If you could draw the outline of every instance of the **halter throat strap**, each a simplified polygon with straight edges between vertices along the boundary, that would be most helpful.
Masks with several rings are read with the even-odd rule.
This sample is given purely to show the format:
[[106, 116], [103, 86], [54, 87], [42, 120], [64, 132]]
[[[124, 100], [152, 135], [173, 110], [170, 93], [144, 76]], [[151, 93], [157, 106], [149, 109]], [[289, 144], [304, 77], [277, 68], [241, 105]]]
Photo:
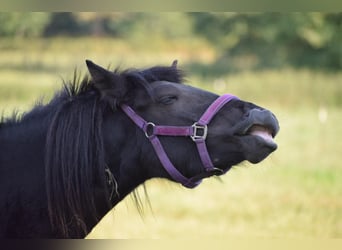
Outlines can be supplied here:
[[[156, 125], [152, 122], [148, 122], [136, 113], [132, 108], [125, 104], [121, 104], [121, 108], [126, 115], [143, 131], [151, 143], [163, 167], [174, 180], [189, 188], [193, 188], [201, 183], [202, 179], [214, 175], [219, 175], [225, 173], [225, 171], [221, 169], [215, 168], [212, 162], [205, 142], [208, 132], [208, 125], [213, 118], [220, 110], [224, 105], [234, 99], [238, 99], [235, 95], [226, 94], [217, 98], [207, 109], [198, 121], [190, 126], [170, 126]], [[159, 136], [181, 136], [190, 137], [195, 143], [204, 168], [205, 172], [190, 178], [188, 178], [181, 174], [172, 163], [166, 153], [158, 137]]]

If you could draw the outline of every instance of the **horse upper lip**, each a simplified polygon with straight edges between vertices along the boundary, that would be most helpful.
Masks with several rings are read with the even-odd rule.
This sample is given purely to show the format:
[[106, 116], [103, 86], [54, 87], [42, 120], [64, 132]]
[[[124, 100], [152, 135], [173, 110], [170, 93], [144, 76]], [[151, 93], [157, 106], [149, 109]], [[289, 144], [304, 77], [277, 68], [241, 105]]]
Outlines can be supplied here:
[[239, 135], [246, 135], [250, 134], [251, 135], [256, 135], [263, 136], [266, 138], [268, 134], [270, 138], [274, 138], [279, 131], [279, 124], [277, 119], [276, 118], [270, 111], [266, 110], [253, 109], [249, 113], [246, 119], [235, 126], [235, 133]]

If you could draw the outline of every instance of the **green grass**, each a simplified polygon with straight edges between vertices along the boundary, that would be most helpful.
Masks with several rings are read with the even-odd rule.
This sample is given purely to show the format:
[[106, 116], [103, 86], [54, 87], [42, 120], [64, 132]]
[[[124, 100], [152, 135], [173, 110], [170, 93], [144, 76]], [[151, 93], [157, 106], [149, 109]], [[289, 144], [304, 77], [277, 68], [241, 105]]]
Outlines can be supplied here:
[[[321, 238], [342, 237], [342, 171], [341, 167], [342, 123], [342, 72], [332, 73], [290, 68], [252, 72], [239, 72], [219, 75], [205, 74], [201, 71], [192, 70], [195, 62], [210, 70], [212, 63], [216, 56], [214, 50], [202, 41], [162, 41], [158, 39], [149, 43], [128, 42], [106, 38], [72, 39], [59, 38], [43, 40], [0, 40], [0, 112], [9, 115], [15, 107], [21, 112], [29, 110], [39, 98], [50, 99], [54, 91], [61, 87], [62, 79], [71, 79], [75, 67], [86, 73], [84, 60], [88, 58], [103, 65], [121, 66], [122, 68], [151, 66], [157, 64], [170, 64], [173, 59], [179, 59], [179, 65], [188, 71], [188, 83], [219, 93], [231, 92], [246, 100], [254, 102], [273, 111], [279, 119], [281, 128], [279, 135], [276, 139], [280, 148], [261, 164], [255, 165], [243, 163], [222, 177], [222, 182], [215, 179], [205, 180], [203, 184], [194, 190], [189, 190], [163, 180], [153, 180], [146, 183], [153, 212], [146, 203], [144, 213], [141, 217], [129, 196], [122, 202], [90, 233], [89, 238], [171, 238], [175, 237], [192, 238], [217, 238], [241, 236], [274, 237], [316, 237]], [[146, 200], [141, 189], [143, 203]]]

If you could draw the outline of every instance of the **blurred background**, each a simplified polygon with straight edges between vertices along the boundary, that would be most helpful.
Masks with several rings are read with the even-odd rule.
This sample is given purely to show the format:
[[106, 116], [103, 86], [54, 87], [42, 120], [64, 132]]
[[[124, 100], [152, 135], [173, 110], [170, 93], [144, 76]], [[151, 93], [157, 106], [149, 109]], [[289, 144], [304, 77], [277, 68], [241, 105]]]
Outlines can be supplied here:
[[30, 110], [37, 100], [48, 101], [56, 90], [61, 88], [62, 81], [72, 79], [75, 69], [86, 75], [85, 58], [104, 66], [125, 68], [142, 68], [157, 65], [170, 65], [174, 59], [178, 59], [180, 68], [188, 74], [186, 83], [221, 94], [229, 92], [273, 111], [280, 121], [281, 131], [276, 139], [279, 149], [263, 162], [255, 166], [248, 163], [242, 163], [220, 178], [207, 179], [196, 189], [188, 190], [176, 184], [161, 180], [153, 180], [146, 183], [147, 195], [141, 187], [138, 196], [129, 196], [110, 212], [87, 238], [195, 238], [199, 237], [218, 238], [242, 236], [281, 237], [338, 238], [342, 236], [342, 125], [342, 13], [183, 13], [179, 12], [143, 13], [134, 12], [96, 13], [8, 13], [0, 12], [0, 111], [4, 117], [16, 110], [20, 113]]

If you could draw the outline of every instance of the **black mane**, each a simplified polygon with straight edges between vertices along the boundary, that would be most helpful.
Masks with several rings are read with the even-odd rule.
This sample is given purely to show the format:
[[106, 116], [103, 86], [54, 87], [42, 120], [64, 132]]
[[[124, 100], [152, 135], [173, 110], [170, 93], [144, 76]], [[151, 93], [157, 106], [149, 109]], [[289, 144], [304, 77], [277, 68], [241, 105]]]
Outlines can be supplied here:
[[[20, 119], [16, 118], [15, 122], [21, 122], [29, 119], [43, 112], [49, 117], [46, 141], [45, 163], [46, 185], [50, 220], [56, 231], [67, 237], [76, 237], [80, 235], [71, 235], [72, 232], [82, 232], [86, 235], [89, 231], [84, 222], [90, 220], [98, 222], [99, 218], [99, 212], [96, 208], [95, 201], [101, 198], [106, 206], [110, 208], [110, 194], [105, 173], [107, 167], [105, 159], [102, 132], [102, 121], [104, 113], [111, 109], [115, 111], [116, 107], [102, 99], [94, 87], [91, 79], [86, 75], [81, 81], [75, 72], [73, 80], [64, 84], [64, 88], [46, 105], [39, 104], [30, 112], [23, 115]], [[121, 72], [115, 69], [114, 73], [118, 75], [121, 80], [130, 85], [143, 86], [148, 92], [148, 84], [154, 81], [161, 80], [181, 83], [183, 73], [173, 67], [154, 67], [146, 70], [129, 70]], [[102, 187], [101, 192], [93, 187]]]

